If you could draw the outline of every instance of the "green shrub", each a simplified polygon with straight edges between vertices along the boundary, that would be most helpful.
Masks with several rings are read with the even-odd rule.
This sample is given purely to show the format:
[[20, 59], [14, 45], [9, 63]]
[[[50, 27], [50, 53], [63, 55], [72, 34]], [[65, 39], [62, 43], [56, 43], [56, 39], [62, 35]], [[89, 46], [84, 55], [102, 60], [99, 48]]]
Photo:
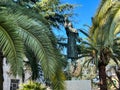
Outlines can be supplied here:
[[29, 83], [21, 84], [20, 87], [22, 87], [18, 90], [47, 90], [47, 87], [43, 84], [37, 82], [31, 81], [27, 82]]

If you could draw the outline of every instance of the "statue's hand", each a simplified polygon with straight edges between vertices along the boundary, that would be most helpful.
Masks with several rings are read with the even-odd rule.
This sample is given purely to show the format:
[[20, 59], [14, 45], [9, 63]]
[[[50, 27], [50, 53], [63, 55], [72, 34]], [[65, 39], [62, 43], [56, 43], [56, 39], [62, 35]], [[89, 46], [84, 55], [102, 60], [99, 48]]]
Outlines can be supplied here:
[[73, 32], [77, 33], [79, 32], [75, 29], [75, 31]]
[[69, 30], [74, 33], [78, 33], [78, 32], [75, 28], [69, 27]]

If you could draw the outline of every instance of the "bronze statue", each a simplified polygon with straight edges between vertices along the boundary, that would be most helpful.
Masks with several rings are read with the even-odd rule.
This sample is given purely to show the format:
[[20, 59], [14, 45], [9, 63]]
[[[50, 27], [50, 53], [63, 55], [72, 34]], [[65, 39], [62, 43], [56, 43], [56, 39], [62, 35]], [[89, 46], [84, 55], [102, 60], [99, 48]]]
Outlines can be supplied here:
[[76, 59], [78, 56], [77, 47], [76, 43], [78, 36], [78, 31], [74, 28], [73, 28], [72, 24], [68, 19], [66, 16], [64, 25], [65, 27], [66, 33], [68, 38], [67, 49], [67, 58], [70, 59]]

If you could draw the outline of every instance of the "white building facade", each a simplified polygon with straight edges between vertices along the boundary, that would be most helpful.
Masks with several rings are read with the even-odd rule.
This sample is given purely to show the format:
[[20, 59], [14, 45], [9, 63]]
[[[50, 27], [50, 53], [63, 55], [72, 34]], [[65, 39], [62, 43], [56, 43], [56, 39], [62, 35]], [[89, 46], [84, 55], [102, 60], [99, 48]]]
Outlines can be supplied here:
[[[3, 62], [3, 71], [4, 81], [3, 86], [3, 90], [17, 90], [19, 86], [19, 84], [23, 83], [22, 82], [22, 78], [18, 76], [14, 77], [10, 74], [10, 66], [6, 63], [6, 59], [4, 59]], [[25, 72], [25, 77], [24, 81], [26, 82], [29, 78], [30, 77], [30, 73], [29, 72]]]

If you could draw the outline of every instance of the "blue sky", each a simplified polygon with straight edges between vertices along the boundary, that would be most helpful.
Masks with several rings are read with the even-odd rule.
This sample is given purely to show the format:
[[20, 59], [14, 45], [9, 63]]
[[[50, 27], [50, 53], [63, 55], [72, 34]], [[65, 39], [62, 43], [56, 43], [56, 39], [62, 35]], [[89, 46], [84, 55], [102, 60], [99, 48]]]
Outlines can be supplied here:
[[81, 5], [79, 6], [74, 9], [74, 13], [79, 15], [74, 16], [73, 20], [75, 23], [76, 28], [79, 27], [79, 28], [83, 27], [84, 23], [85, 24], [91, 25], [91, 17], [93, 17], [94, 16], [99, 4], [100, 4], [100, 0], [61, 0], [61, 2], [66, 3], [74, 4]]
[[[76, 4], [79, 6], [75, 8], [74, 8], [73, 12], [75, 13], [74, 17], [70, 18], [71, 22], [72, 20], [73, 27], [77, 29], [81, 29], [82, 28], [87, 30], [88, 28], [83, 25], [86, 24], [90, 26], [92, 25], [91, 18], [92, 17], [94, 16], [98, 7], [100, 3], [100, 0], [59, 0], [62, 2], [60, 3], [65, 3]], [[63, 29], [63, 26], [61, 30], [55, 30], [55, 33], [57, 36], [67, 38], [66, 33], [64, 27]], [[86, 38], [83, 34], [79, 33], [79, 35], [82, 39], [85, 38]], [[62, 53], [66, 54], [67, 53], [65, 48]]]
[[[71, 18], [74, 28], [79, 29], [79, 28], [83, 28], [88, 29], [84, 26], [82, 25], [86, 24], [90, 26], [92, 24], [91, 21], [91, 17], [93, 17], [94, 16], [97, 9], [99, 5], [101, 0], [60, 0], [62, 4], [63, 3], [77, 4], [79, 6], [75, 8], [74, 9], [73, 11], [75, 14], [73, 18]], [[64, 35], [65, 37], [65, 31], [63, 27], [63, 30], [58, 32], [57, 35], [63, 36]]]

